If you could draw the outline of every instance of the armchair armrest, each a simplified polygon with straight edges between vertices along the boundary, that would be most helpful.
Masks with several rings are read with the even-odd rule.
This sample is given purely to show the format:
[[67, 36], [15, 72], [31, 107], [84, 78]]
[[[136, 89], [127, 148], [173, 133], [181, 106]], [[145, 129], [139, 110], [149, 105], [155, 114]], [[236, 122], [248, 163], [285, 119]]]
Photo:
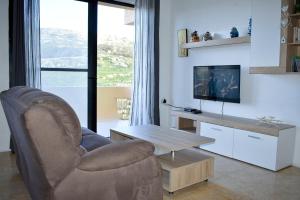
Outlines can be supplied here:
[[111, 144], [94, 150], [85, 154], [82, 158], [77, 168], [86, 171], [100, 171], [114, 169], [130, 165], [137, 162], [145, 159], [153, 155], [154, 150], [154, 146], [150, 143], [140, 140], [131, 140], [129, 141], [125, 141], [121, 143]]

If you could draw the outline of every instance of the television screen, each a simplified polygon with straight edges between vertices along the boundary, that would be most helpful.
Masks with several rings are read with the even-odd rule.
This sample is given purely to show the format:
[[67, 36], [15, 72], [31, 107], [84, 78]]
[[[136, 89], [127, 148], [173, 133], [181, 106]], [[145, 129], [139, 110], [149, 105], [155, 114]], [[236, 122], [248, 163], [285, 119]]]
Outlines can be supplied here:
[[194, 99], [201, 99], [219, 101], [225, 102], [240, 103], [240, 65], [232, 65], [228, 66], [194, 66]]

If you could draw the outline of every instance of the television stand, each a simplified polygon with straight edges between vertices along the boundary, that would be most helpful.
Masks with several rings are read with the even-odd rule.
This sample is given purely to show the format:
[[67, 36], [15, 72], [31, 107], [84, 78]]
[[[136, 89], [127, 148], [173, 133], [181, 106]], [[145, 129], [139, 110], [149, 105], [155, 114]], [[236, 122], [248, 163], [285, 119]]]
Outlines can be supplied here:
[[270, 170], [277, 171], [293, 164], [293, 156], [296, 134], [296, 130], [295, 126], [284, 124], [275, 124], [271, 125], [262, 123], [258, 120], [244, 118], [205, 112], [201, 114], [194, 114], [190, 112], [187, 112], [176, 110], [171, 111], [172, 124], [172, 128], [182, 130], [188, 133], [197, 134], [215, 139], [216, 143], [198, 146], [202, 149], [225, 156], [253, 164]]

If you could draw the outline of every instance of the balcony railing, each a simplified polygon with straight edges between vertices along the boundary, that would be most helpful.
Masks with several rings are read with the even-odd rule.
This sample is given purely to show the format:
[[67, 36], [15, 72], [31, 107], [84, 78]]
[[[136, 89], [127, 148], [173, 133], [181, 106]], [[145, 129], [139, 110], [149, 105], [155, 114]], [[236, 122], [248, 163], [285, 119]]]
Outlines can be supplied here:
[[[131, 87], [97, 87], [97, 110], [98, 134], [103, 135], [107, 137], [109, 136], [109, 129], [116, 126], [123, 125], [127, 125], [129, 116], [131, 93]], [[53, 86], [49, 87], [45, 86], [44, 85], [43, 90], [53, 93], [61, 97], [67, 101], [72, 107], [75, 111], [80, 120], [82, 126], [87, 126], [87, 94], [87, 87], [72, 87], [64, 86], [66, 87], [59, 86], [57, 87]]]

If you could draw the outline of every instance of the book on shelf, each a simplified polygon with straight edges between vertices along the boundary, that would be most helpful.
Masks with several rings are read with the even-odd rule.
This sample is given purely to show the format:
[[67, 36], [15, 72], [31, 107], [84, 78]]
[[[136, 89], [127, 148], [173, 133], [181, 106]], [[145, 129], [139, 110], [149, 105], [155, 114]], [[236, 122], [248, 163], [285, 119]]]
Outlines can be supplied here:
[[300, 43], [300, 27], [294, 27], [293, 30], [293, 43]]
[[292, 61], [292, 72], [300, 72], [300, 56], [293, 56]]

